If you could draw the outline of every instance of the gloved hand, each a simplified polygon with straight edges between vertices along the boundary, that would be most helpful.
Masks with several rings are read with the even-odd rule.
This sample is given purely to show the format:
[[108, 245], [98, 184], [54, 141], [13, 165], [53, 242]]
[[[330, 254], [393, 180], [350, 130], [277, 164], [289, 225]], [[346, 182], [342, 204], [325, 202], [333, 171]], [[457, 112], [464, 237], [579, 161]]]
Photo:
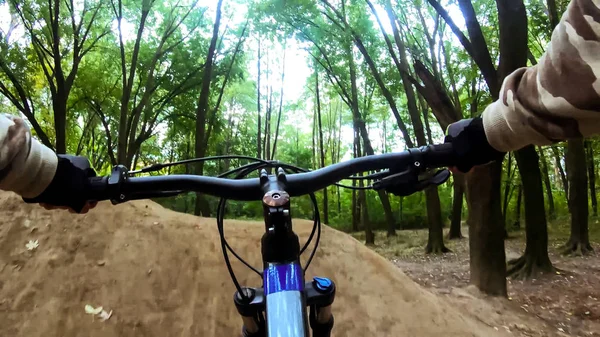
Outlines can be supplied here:
[[496, 150], [490, 145], [485, 134], [483, 125], [483, 121], [480, 117], [469, 119], [464, 119], [449, 125], [446, 132], [445, 143], [452, 143], [457, 157], [457, 164], [456, 169], [464, 173], [469, 172], [475, 166], [486, 164], [493, 161], [502, 159], [505, 153]]
[[78, 213], [85, 213], [91, 208], [95, 207], [95, 203], [88, 203], [85, 194], [88, 182], [88, 178], [96, 176], [96, 172], [91, 168], [88, 160], [84, 157], [68, 155], [58, 155], [58, 162], [55, 176], [47, 188], [38, 196], [34, 198], [22, 198], [27, 203], [39, 203], [47, 209], [60, 208], [68, 209]]

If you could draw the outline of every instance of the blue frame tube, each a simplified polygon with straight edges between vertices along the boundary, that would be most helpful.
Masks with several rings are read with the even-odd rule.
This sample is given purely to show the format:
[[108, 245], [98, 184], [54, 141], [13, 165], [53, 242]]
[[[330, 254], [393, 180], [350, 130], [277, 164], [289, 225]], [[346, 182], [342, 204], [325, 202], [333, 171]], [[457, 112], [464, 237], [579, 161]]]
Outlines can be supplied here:
[[286, 264], [267, 263], [263, 274], [264, 288], [266, 299], [266, 324], [268, 337], [308, 337], [308, 324], [304, 294], [304, 273], [298, 261]]

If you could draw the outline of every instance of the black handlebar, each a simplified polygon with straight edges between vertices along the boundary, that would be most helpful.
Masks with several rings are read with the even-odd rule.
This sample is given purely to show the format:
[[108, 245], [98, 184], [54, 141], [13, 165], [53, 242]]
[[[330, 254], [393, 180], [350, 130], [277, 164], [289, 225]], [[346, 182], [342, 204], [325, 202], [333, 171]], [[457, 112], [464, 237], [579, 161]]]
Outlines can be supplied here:
[[[231, 179], [192, 175], [177, 175], [138, 177], [128, 177], [126, 168], [119, 166], [114, 168], [111, 176], [90, 178], [89, 183], [87, 197], [90, 201], [112, 200], [113, 204], [135, 199], [144, 199], [174, 195], [184, 192], [198, 192], [234, 200], [246, 201], [261, 200], [264, 194], [259, 178], [237, 179]], [[420, 171], [430, 168], [452, 166], [456, 165], [456, 156], [451, 143], [446, 144], [432, 145], [397, 153], [391, 153], [362, 157], [331, 165], [314, 171], [295, 174], [289, 174], [285, 176], [285, 191], [291, 196], [305, 195], [317, 191], [360, 172], [389, 169], [390, 173], [404, 172], [408, 169]]]

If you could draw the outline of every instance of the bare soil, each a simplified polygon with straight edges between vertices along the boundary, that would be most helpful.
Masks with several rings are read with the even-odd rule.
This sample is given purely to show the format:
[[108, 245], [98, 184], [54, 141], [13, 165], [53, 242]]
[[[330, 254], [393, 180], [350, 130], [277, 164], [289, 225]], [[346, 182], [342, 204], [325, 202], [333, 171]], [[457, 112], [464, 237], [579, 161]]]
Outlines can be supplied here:
[[[600, 256], [593, 254], [586, 256], [565, 256], [561, 254], [568, 237], [567, 233], [551, 229], [549, 253], [551, 261], [558, 270], [555, 274], [546, 274], [528, 281], [508, 280], [509, 300], [485, 298], [469, 287], [469, 262], [468, 239], [468, 228], [463, 228], [464, 239], [445, 241], [452, 252], [442, 255], [425, 255], [423, 248], [427, 238], [427, 232], [423, 230], [407, 231], [399, 231], [398, 237], [389, 239], [382, 233], [378, 233], [374, 249], [387, 257], [412, 279], [420, 285], [442, 296], [448, 301], [456, 306], [456, 310], [465, 310], [474, 314], [487, 324], [527, 336], [538, 335], [600, 336]], [[507, 260], [518, 258], [524, 250], [524, 232], [513, 232], [505, 242]], [[516, 321], [519, 319], [511, 316], [520, 312], [528, 317], [540, 320], [545, 324], [536, 328]], [[497, 312], [490, 312], [488, 306], [480, 300], [498, 308]], [[591, 221], [590, 231], [596, 231], [597, 221]], [[600, 250], [600, 242], [592, 240], [592, 246]]]
[[[63, 211], [46, 211], [39, 207], [25, 204], [13, 194], [0, 191], [0, 336], [59, 336], [64, 337], [87, 336], [239, 336], [241, 321], [232, 302], [234, 288], [222, 260], [215, 221], [169, 211], [152, 202], [136, 202], [115, 206], [103, 203], [86, 215], [73, 215]], [[478, 314], [418, 285], [393, 264], [350, 236], [325, 227], [320, 249], [306, 276], [321, 275], [331, 277], [339, 287], [333, 310], [336, 321], [333, 336], [510, 336], [516, 334], [480, 318], [480, 313], [504, 311], [466, 291], [464, 297], [479, 300]], [[257, 267], [260, 261], [259, 241], [264, 225], [258, 222], [226, 221], [225, 226], [231, 245]], [[511, 314], [515, 323], [539, 331], [544, 323], [521, 314], [522, 310]], [[235, 268], [242, 284], [261, 285], [260, 278], [236, 263]], [[103, 321], [85, 312], [84, 308], [87, 304], [113, 311], [111, 318]], [[307, 237], [311, 227], [311, 222], [297, 220], [294, 227], [303, 239]], [[25, 245], [31, 240], [37, 240], [40, 246], [30, 251]]]

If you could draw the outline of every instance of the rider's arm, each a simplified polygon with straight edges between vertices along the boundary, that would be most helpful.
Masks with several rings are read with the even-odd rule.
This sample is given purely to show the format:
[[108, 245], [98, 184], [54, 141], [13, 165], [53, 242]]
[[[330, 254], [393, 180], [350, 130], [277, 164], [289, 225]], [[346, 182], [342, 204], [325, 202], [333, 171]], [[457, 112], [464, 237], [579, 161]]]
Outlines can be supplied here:
[[547, 145], [557, 141], [600, 133], [600, 0], [572, 0], [558, 25], [554, 31], [549, 46], [537, 65], [531, 67], [518, 69], [505, 79], [498, 100], [486, 108], [483, 114], [483, 124], [488, 141], [497, 150], [505, 152], [515, 150], [530, 144]]
[[0, 114], [0, 190], [12, 191], [26, 198], [33, 198], [38, 196], [49, 186], [55, 175], [58, 161], [55, 153], [32, 137], [29, 128], [23, 119], [16, 116]]

